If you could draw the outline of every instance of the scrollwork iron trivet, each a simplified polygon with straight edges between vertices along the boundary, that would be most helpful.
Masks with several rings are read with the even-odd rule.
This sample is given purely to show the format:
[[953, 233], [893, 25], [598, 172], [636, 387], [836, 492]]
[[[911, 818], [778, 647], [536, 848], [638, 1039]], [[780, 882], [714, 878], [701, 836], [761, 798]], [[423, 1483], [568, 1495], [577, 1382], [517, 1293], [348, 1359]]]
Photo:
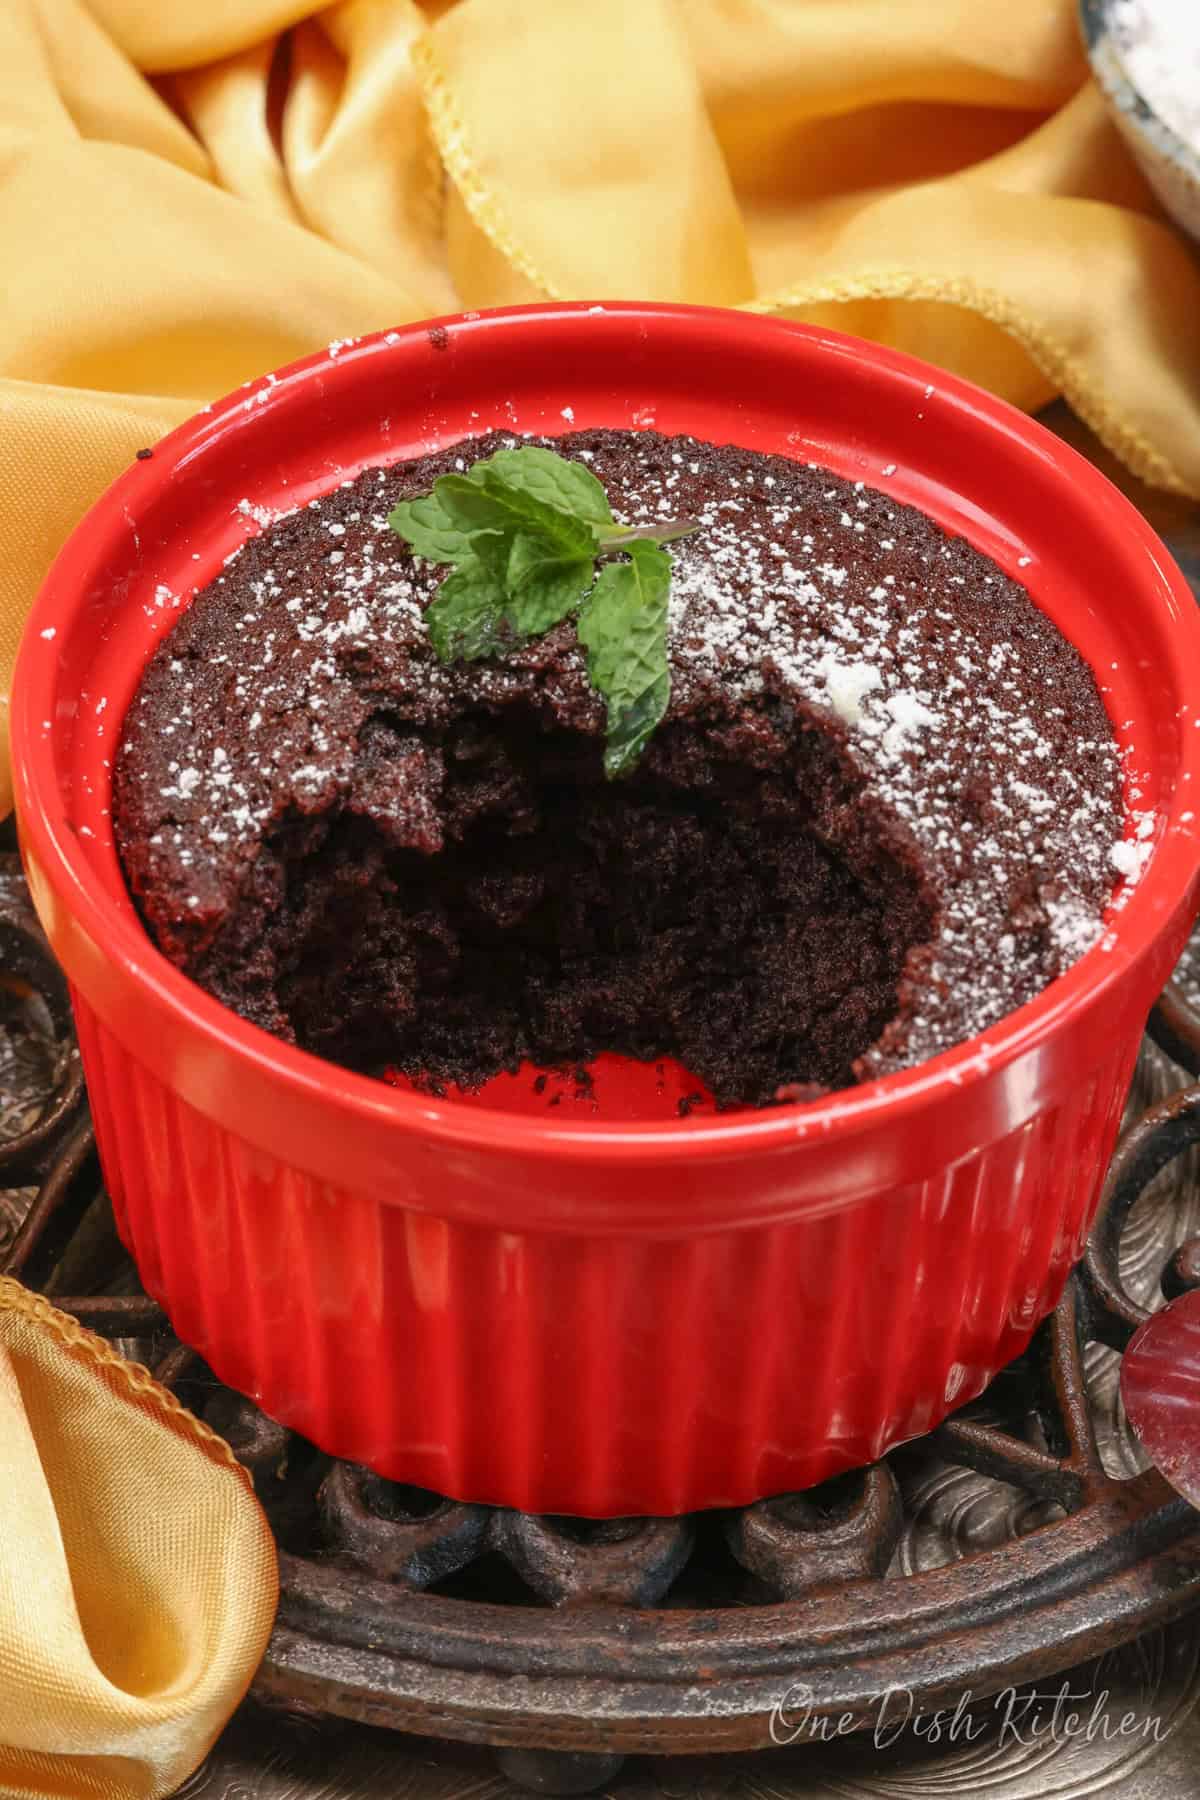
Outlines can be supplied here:
[[1179, 1076], [1153, 1047], [1143, 1057], [1138, 1106], [1155, 1101], [1122, 1140], [1087, 1259], [1026, 1356], [931, 1438], [824, 1488], [721, 1515], [587, 1524], [451, 1503], [331, 1461], [218, 1384], [139, 1289], [100, 1188], [60, 979], [43, 946], [10, 859], [0, 870], [0, 962], [25, 1013], [0, 1027], [14, 1063], [21, 1031], [43, 1043], [20, 1067], [45, 1075], [40, 1107], [29, 1090], [0, 1114], [0, 1268], [41, 1289], [154, 1372], [227, 1437], [252, 1475], [279, 1541], [283, 1600], [255, 1692], [271, 1704], [496, 1746], [511, 1774], [545, 1791], [585, 1791], [610, 1777], [625, 1754], [733, 1750], [769, 1744], [773, 1709], [800, 1683], [811, 1715], [870, 1723], [884, 1692], [906, 1687], [921, 1708], [1044, 1678], [1178, 1617], [1200, 1599], [1200, 1518], [1141, 1459], [1118, 1414], [1118, 1356], [1162, 1281], [1171, 1294], [1200, 1283], [1200, 1187], [1193, 1178], [1200, 1138], [1200, 1087], [1171, 1091]]

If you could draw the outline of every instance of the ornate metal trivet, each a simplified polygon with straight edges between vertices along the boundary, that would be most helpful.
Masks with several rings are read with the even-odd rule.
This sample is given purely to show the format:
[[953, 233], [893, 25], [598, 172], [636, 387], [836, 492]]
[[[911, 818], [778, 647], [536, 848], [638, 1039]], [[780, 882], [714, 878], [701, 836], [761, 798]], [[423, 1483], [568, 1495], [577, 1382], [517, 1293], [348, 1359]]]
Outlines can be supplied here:
[[[280, 1544], [282, 1607], [254, 1692], [270, 1706], [496, 1746], [505, 1771], [543, 1792], [584, 1792], [609, 1780], [625, 1755], [728, 1751], [769, 1745], [801, 1707], [808, 1731], [876, 1724], [882, 1696], [904, 1690], [921, 1711], [1048, 1677], [1177, 1618], [1200, 1601], [1200, 1517], [1146, 1466], [1119, 1413], [1119, 1352], [1156, 1298], [1200, 1283], [1200, 1094], [1158, 1048], [1147, 1044], [1102, 1218], [1085, 1262], [1027, 1355], [934, 1435], [816, 1491], [721, 1514], [592, 1524], [452, 1503], [329, 1459], [219, 1384], [139, 1288], [101, 1190], [61, 979], [34, 925], [12, 857], [0, 863], [0, 1267], [39, 1289], [154, 1372], [228, 1439], [251, 1474]], [[1200, 1021], [1174, 1018], [1172, 1047], [1200, 1073]]]

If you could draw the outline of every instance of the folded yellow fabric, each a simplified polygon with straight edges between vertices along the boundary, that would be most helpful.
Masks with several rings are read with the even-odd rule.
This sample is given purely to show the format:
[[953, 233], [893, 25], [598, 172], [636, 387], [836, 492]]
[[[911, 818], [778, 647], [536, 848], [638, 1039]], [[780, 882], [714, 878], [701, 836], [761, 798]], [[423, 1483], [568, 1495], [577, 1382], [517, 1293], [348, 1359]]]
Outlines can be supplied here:
[[[136, 448], [218, 393], [329, 340], [454, 308], [550, 297], [658, 297], [742, 306], [840, 326], [925, 355], [1032, 409], [1062, 392], [1111, 449], [1148, 482], [1200, 496], [1200, 267], [1159, 213], [1090, 84], [1069, 0], [460, 0], [346, 0], [320, 9], [298, 0], [8, 0], [0, 10], [0, 206], [5, 330], [0, 343], [0, 694], [6, 694], [20, 625], [38, 581], [65, 533]], [[7, 765], [0, 756], [0, 808], [8, 801]]]
[[265, 1648], [277, 1601], [275, 1545], [250, 1483], [223, 1441], [183, 1410], [163, 1388], [46, 1302], [7, 1278], [0, 1280], [0, 1794], [9, 1800], [72, 1796], [130, 1800], [170, 1794], [198, 1764], [245, 1691]]

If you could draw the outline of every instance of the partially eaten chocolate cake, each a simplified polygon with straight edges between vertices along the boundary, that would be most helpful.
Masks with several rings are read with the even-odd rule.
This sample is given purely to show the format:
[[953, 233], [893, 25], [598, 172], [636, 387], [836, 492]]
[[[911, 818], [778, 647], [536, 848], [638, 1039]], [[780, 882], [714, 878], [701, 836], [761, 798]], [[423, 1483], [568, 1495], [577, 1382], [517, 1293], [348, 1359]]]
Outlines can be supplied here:
[[700, 527], [672, 547], [668, 709], [630, 774], [604, 777], [605, 709], [570, 621], [478, 662], [441, 662], [422, 617], [446, 571], [415, 556], [387, 522], [391, 507], [517, 440], [492, 436], [396, 468], [375, 469], [263, 530], [194, 601], [150, 663], [129, 714], [116, 773], [115, 824], [126, 873], [151, 933], [166, 955], [229, 1007], [284, 1039], [364, 1071], [391, 1065], [426, 1083], [472, 1086], [503, 1070], [584, 1062], [600, 1051], [680, 1059], [724, 1105], [764, 1103], [909, 1067], [979, 1032], [1033, 996], [1100, 938], [1122, 826], [1119, 752], [1089, 668], [1015, 580], [915, 510], [812, 465], [645, 432], [589, 430], [554, 440], [559, 454], [588, 463], [622, 524], [690, 516]]

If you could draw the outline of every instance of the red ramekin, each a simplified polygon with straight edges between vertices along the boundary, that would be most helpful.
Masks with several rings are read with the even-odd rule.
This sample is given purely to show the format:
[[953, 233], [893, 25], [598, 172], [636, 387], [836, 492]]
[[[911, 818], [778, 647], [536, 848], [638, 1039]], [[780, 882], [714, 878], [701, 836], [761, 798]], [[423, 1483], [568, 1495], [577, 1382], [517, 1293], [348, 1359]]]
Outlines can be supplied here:
[[[146, 1286], [219, 1376], [331, 1452], [458, 1498], [594, 1517], [731, 1505], [810, 1484], [875, 1457], [978, 1393], [1054, 1305], [1088, 1230], [1147, 1014], [1184, 941], [1198, 901], [1200, 613], [1166, 552], [1131, 505], [1079, 456], [1005, 404], [916, 361], [828, 332], [718, 310], [608, 303], [474, 313], [341, 345], [240, 391], [175, 432], [110, 488], [63, 548], [36, 604], [17, 664], [12, 731], [22, 845], [37, 910], [69, 978], [106, 1181]], [[1093, 665], [1126, 753], [1128, 799], [1156, 819], [1148, 867], [1099, 946], [1034, 1001], [973, 1041], [918, 1068], [802, 1107], [664, 1121], [538, 1117], [398, 1091], [285, 1046], [223, 1009], [155, 951], [127, 895], [110, 833], [110, 770], [126, 708], [154, 645], [255, 524], [250, 509], [293, 507], [370, 465], [412, 456], [496, 426], [553, 433], [587, 426], [648, 427], [814, 460], [915, 504], [1017, 576]]]

